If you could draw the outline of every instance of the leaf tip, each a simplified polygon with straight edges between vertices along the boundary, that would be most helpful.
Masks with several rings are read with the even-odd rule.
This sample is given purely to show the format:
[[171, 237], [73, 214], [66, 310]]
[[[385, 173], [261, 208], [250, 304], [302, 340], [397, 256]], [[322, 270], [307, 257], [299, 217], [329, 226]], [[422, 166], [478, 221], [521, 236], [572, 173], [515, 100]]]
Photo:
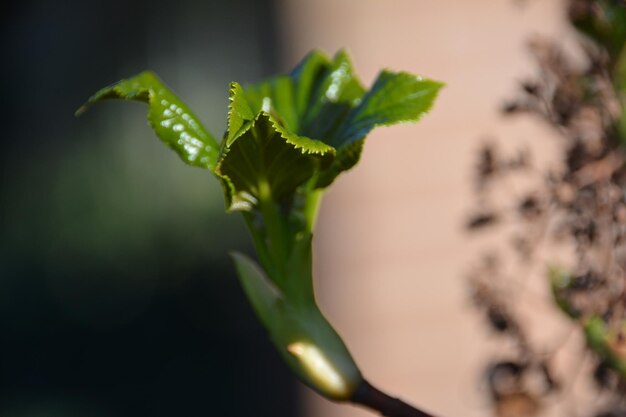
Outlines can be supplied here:
[[246, 260], [247, 258], [244, 254], [238, 251], [229, 251], [229, 255], [231, 258], [235, 263]]
[[438, 94], [440, 90], [446, 87], [447, 87], [447, 83], [442, 81], [429, 79], [428, 81], [430, 81], [433, 86], [433, 90], [434, 89], [436, 94]]
[[85, 113], [88, 109], [90, 104], [86, 103], [82, 105], [74, 112], [74, 116], [77, 117], [79, 117]]
[[236, 96], [238, 94], [242, 93], [243, 89], [241, 85], [239, 83], [235, 81], [231, 81], [229, 84], [229, 100], [232, 102]]

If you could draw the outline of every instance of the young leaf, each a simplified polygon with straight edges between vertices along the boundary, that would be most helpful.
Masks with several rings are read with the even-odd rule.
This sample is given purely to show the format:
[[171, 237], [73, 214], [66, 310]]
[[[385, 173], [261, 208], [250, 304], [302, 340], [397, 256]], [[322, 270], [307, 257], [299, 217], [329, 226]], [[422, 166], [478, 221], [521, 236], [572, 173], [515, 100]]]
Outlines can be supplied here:
[[354, 74], [350, 60], [344, 51], [338, 52], [332, 61], [319, 51], [312, 51], [288, 76], [282, 75], [256, 85], [246, 87], [245, 96], [254, 112], [265, 111], [270, 113], [280, 121], [288, 130], [302, 136], [310, 137], [325, 141], [353, 106], [358, 103], [364, 93], [364, 89]]
[[321, 167], [329, 165], [334, 155], [334, 149], [320, 141], [292, 133], [285, 128], [271, 114], [261, 111], [253, 120], [249, 119], [252, 114], [250, 107], [238, 84], [233, 82], [231, 89], [229, 117], [229, 131], [220, 158], [214, 172], [223, 179], [226, 192], [227, 206], [232, 210], [240, 209], [249, 210], [260, 200], [271, 200], [277, 202], [294, 192], [297, 187], [310, 178]]
[[190, 165], [206, 168], [212, 170], [216, 164], [219, 148], [216, 139], [205, 130], [198, 119], [185, 104], [168, 89], [153, 72], [147, 71], [134, 77], [120, 81], [99, 91], [91, 97], [85, 105], [78, 110], [76, 114], [81, 114], [93, 103], [106, 99], [116, 99], [140, 101], [149, 104], [148, 120], [158, 137], [178, 154], [184, 162]]
[[331, 167], [321, 174], [317, 184], [318, 187], [326, 187], [342, 172], [351, 168], [358, 162], [366, 135], [377, 126], [387, 126], [399, 123], [418, 121], [430, 108], [443, 84], [404, 72], [381, 71], [373, 86], [364, 96], [359, 104], [351, 110], [327, 142], [337, 149], [337, 155]]
[[262, 111], [272, 114], [285, 128], [292, 132], [298, 132], [299, 125], [300, 121], [294, 103], [295, 99], [294, 94], [294, 87], [290, 77], [283, 75], [258, 84], [246, 87], [244, 95], [255, 115]]
[[374, 127], [409, 121], [417, 121], [430, 107], [442, 84], [403, 72], [397, 73], [386, 71], [381, 72], [370, 91], [366, 92], [355, 75], [349, 58], [345, 51], [339, 51], [331, 61], [322, 53], [314, 50], [287, 76], [280, 76], [260, 84], [248, 87], [243, 92], [254, 114], [260, 111], [269, 112], [288, 130], [298, 135], [316, 139], [337, 148], [337, 156], [329, 168], [320, 173], [316, 186], [321, 188], [329, 185], [340, 173], [353, 167], [359, 160], [365, 137]]
[[363, 139], [374, 127], [418, 120], [429, 110], [442, 84], [434, 81], [428, 80], [418, 76], [403, 72], [396, 73], [384, 70], [380, 73], [371, 89], [367, 92], [358, 106], [354, 108], [329, 141], [331, 145], [340, 148], [352, 142]]
[[319, 174], [315, 183], [315, 188], [324, 188], [329, 186], [339, 174], [352, 168], [359, 162], [365, 140], [363, 139], [351, 143], [336, 151], [336, 155], [330, 166]]
[[[365, 92], [360, 82], [355, 75], [349, 57], [342, 49], [335, 56], [332, 62], [329, 62], [315, 72], [311, 70], [304, 71], [307, 67], [316, 65], [318, 61], [313, 54], [304, 62], [302, 69], [294, 71], [292, 76], [298, 89], [309, 88], [309, 91], [297, 91], [308, 98], [307, 106], [300, 112], [300, 128], [299, 133], [310, 137], [318, 138], [328, 143], [334, 130], [353, 107], [359, 103]], [[304, 77], [308, 74], [317, 74], [317, 77], [309, 81]]]
[[235, 82], [231, 82], [230, 85], [228, 124], [228, 133], [226, 146], [230, 146], [232, 142], [248, 130], [255, 117], [255, 115], [250, 107], [247, 100], [243, 96], [243, 90], [239, 84]]
[[240, 281], [245, 293], [250, 301], [256, 314], [265, 326], [274, 321], [278, 313], [279, 304], [283, 302], [283, 297], [281, 292], [256, 263], [246, 256], [236, 252], [231, 254], [235, 264]]
[[311, 103], [313, 95], [319, 84], [326, 76], [331, 63], [328, 57], [320, 51], [314, 50], [307, 55], [292, 71], [289, 76], [293, 83], [295, 94], [295, 106], [299, 120], [304, 119]]

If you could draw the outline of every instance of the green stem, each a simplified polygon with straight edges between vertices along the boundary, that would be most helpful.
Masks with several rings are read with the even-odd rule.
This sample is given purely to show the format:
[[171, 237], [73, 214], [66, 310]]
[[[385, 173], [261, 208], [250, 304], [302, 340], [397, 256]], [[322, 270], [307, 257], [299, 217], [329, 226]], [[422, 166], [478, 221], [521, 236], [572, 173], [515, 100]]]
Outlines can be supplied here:
[[306, 221], [307, 230], [309, 233], [313, 233], [316, 223], [319, 211], [322, 195], [323, 197], [323, 189], [315, 189], [311, 190], [307, 193], [307, 198], [305, 203], [304, 212], [305, 217]]
[[243, 215], [254, 244], [255, 250], [261, 264], [267, 273], [272, 277], [276, 272], [276, 267], [269, 253], [265, 237], [264, 228], [262, 224], [258, 224], [258, 218], [254, 213], [244, 212]]
[[282, 282], [286, 279], [284, 266], [288, 260], [289, 252], [289, 246], [288, 231], [283, 217], [278, 206], [273, 200], [269, 183], [264, 179], [259, 179], [259, 197], [260, 195], [259, 207], [263, 220], [265, 228], [265, 241], [275, 269], [275, 273], [274, 278]]

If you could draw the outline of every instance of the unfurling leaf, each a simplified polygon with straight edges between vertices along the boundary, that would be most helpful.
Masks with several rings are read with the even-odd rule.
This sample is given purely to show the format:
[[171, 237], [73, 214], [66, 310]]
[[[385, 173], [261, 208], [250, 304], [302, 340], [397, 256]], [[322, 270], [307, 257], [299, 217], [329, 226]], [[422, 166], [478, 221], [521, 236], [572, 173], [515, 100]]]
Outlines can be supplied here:
[[319, 141], [292, 133], [284, 127], [269, 113], [261, 111], [252, 119], [253, 114], [240, 86], [236, 83], [232, 83], [231, 90], [229, 118], [229, 132], [223, 144], [221, 156], [215, 170], [216, 174], [222, 178], [226, 189], [227, 208], [249, 210], [263, 199], [278, 202], [293, 193], [297, 187], [313, 176], [321, 167], [329, 164], [335, 152], [333, 148]]
[[345, 51], [339, 51], [332, 60], [317, 51], [313, 51], [287, 76], [279, 76], [265, 82], [248, 87], [243, 91], [254, 113], [264, 110], [271, 113], [288, 131], [324, 142], [336, 149], [336, 158], [330, 166], [320, 172], [315, 187], [324, 188], [331, 184], [340, 173], [351, 168], [358, 162], [366, 135], [375, 127], [419, 120], [430, 108], [442, 84], [417, 76], [402, 72], [382, 71], [369, 91], [365, 90], [354, 73], [352, 65]]
[[214, 137], [205, 130], [198, 119], [184, 103], [166, 87], [152, 71], [146, 71], [134, 77], [123, 80], [102, 89], [93, 95], [84, 106], [78, 110], [77, 114], [84, 112], [86, 108], [96, 102], [106, 99], [116, 99], [140, 101], [149, 104], [148, 120], [157, 135], [162, 141], [179, 154], [182, 160], [189, 165], [201, 167], [212, 170], [216, 163], [219, 150], [219, 146]]

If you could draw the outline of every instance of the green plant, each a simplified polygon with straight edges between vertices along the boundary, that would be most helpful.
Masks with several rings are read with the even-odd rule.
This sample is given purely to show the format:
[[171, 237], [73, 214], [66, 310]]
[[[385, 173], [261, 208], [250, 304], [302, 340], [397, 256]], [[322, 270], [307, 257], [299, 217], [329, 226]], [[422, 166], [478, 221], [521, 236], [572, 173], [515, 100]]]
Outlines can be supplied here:
[[244, 291], [280, 354], [301, 380], [327, 398], [338, 401], [351, 401], [369, 406], [391, 416], [427, 415], [373, 388], [362, 376], [344, 343], [319, 310], [313, 293], [311, 244], [319, 203], [324, 191], [338, 176], [358, 163], [366, 135], [375, 127], [417, 120], [429, 110], [442, 84], [403, 72], [382, 71], [367, 92], [353, 73], [352, 65], [346, 53], [340, 50], [332, 60], [319, 52], [312, 52], [288, 75], [281, 75], [264, 82], [244, 88], [234, 82], [230, 84], [228, 127], [221, 144], [203, 128], [196, 115], [151, 72], [145, 72], [102, 89], [89, 99], [87, 105], [106, 99], [141, 100], [149, 105], [148, 120], [158, 137], [176, 152], [185, 163], [212, 171], [223, 187], [227, 211], [241, 211], [253, 239], [260, 265], [243, 254], [235, 253], [233, 257]]

